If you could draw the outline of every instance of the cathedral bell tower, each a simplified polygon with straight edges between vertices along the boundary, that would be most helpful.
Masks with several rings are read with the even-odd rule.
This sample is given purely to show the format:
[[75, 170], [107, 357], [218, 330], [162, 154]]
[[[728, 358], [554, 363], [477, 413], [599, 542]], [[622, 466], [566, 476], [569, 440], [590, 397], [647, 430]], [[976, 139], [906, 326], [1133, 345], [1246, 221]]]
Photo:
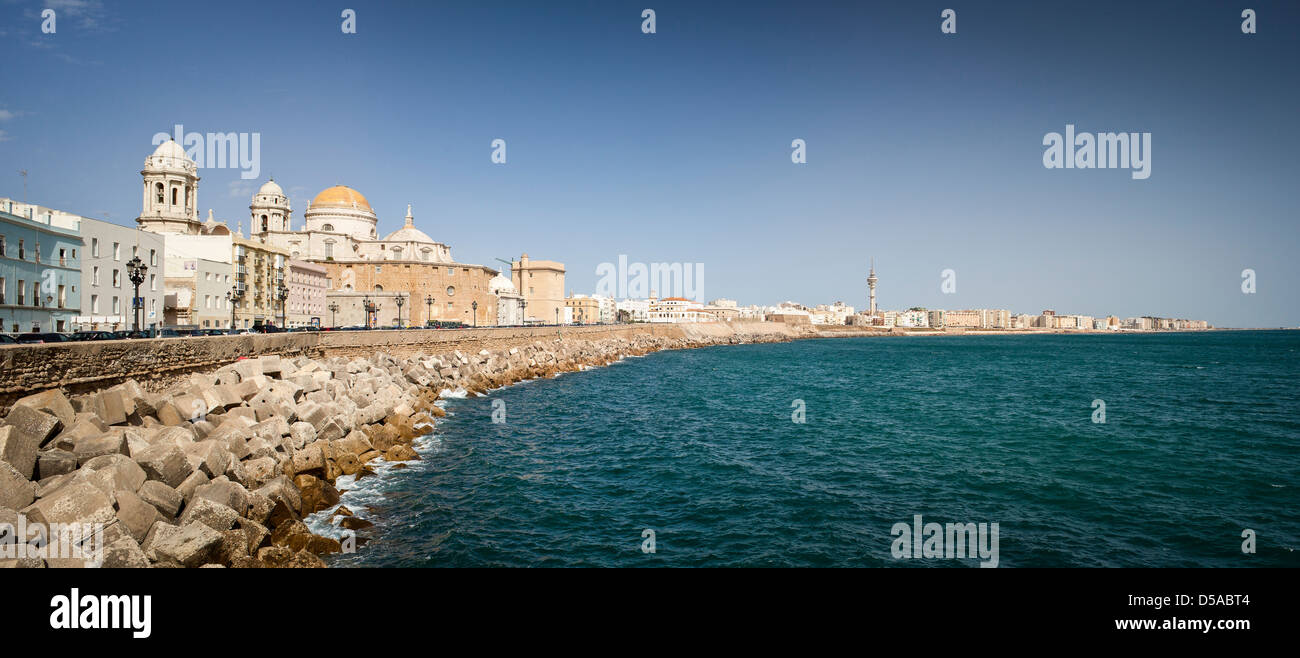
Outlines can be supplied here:
[[196, 235], [200, 233], [201, 224], [198, 218], [197, 201], [197, 189], [199, 178], [195, 161], [189, 158], [182, 147], [173, 140], [168, 140], [157, 147], [153, 154], [146, 158], [145, 166], [141, 173], [144, 182], [142, 212], [137, 221], [142, 229], [156, 233]]

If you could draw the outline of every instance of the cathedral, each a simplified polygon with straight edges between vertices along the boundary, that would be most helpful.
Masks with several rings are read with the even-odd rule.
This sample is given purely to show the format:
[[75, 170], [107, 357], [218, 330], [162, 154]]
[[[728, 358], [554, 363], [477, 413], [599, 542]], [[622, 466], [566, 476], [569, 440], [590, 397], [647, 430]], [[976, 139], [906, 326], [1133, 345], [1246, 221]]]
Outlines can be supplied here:
[[[233, 235], [226, 223], [211, 218], [200, 221], [197, 206], [198, 177], [196, 164], [175, 141], [160, 144], [141, 170], [144, 181], [142, 213], [136, 221], [145, 230], [179, 238], [168, 242], [188, 249], [201, 236], [230, 236], [227, 241], [264, 249], [276, 270], [256, 279], [250, 293], [261, 304], [279, 284], [294, 263], [312, 263], [325, 267], [328, 305], [337, 308], [330, 321], [339, 326], [365, 325], [368, 321], [378, 326], [422, 326], [428, 321], [459, 321], [468, 325], [493, 326], [504, 313], [503, 321], [522, 320], [522, 312], [502, 308], [502, 298], [519, 299], [515, 284], [487, 266], [455, 262], [447, 245], [436, 241], [415, 226], [412, 210], [408, 204], [403, 226], [380, 239], [377, 230], [378, 216], [364, 195], [348, 186], [337, 185], [319, 192], [303, 213], [304, 224], [299, 231], [294, 229], [291, 204], [280, 185], [270, 179], [251, 197], [248, 239], [238, 227]], [[236, 248], [233, 268], [236, 288], [242, 291], [245, 272], [243, 252]], [[260, 309], [254, 322], [268, 315]], [[277, 254], [287, 258], [287, 263], [278, 262]], [[366, 313], [367, 302], [372, 306], [372, 313]]]

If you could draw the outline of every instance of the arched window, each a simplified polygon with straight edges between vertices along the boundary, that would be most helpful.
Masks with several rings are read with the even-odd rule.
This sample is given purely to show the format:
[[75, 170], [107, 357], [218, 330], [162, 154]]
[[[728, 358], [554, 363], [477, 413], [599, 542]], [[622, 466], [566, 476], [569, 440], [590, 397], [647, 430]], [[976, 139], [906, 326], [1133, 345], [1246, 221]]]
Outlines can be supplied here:
[[171, 205], [178, 205], [178, 198], [179, 188], [173, 186], [172, 191]]
[[161, 204], [165, 203], [164, 185], [160, 182], [156, 184], [156, 203]]
[[262, 225], [262, 232], [268, 232], [268, 219], [267, 215], [261, 215]]
[[324, 231], [330, 232], [334, 231], [334, 228], [332, 224], [324, 224], [321, 230]]
[[380, 285], [376, 284], [374, 287], [374, 291], [377, 292], [381, 292], [384, 290], [383, 289], [382, 285]]
[[426, 262], [430, 260], [430, 255], [432, 250], [428, 248], [424, 248], [421, 253], [421, 259]]
[[448, 286], [446, 290], [446, 294], [449, 296], [454, 296], [455, 292], [455, 290], [454, 286]]

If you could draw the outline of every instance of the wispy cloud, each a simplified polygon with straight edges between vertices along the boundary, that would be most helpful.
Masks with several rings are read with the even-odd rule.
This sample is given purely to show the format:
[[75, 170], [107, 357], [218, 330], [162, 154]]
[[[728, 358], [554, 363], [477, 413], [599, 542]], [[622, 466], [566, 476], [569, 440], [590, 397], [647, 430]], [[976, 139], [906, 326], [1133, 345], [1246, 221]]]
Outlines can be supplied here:
[[232, 181], [227, 184], [229, 196], [233, 198], [247, 198], [252, 196], [255, 190], [251, 181], [245, 181], [241, 179]]

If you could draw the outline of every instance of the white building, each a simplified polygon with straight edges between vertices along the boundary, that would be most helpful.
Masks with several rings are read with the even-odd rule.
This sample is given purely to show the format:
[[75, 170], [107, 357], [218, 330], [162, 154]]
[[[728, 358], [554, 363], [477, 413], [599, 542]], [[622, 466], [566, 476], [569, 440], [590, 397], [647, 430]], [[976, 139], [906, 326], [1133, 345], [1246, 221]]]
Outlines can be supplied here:
[[656, 323], [689, 323], [712, 322], [716, 320], [715, 316], [705, 310], [703, 304], [689, 299], [677, 297], [651, 300], [649, 315], [649, 322]]
[[497, 297], [497, 326], [513, 326], [525, 324], [524, 315], [523, 296], [519, 294], [510, 278], [501, 273], [499, 273], [489, 281], [489, 292]]
[[627, 316], [627, 322], [649, 322], [650, 300], [646, 299], [625, 299], [616, 302], [615, 307], [616, 313], [625, 313]]

